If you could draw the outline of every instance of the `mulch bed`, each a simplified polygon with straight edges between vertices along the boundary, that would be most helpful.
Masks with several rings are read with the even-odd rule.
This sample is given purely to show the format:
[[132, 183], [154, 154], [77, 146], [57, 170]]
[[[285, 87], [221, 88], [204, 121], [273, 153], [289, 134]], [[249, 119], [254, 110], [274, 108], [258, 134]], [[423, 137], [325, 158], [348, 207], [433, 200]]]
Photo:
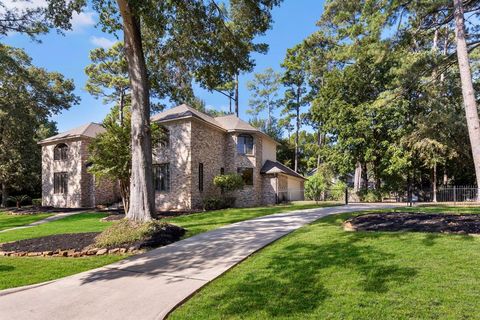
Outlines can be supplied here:
[[480, 234], [480, 215], [474, 214], [461, 215], [445, 214], [435, 214], [413, 213], [398, 212], [394, 213], [375, 213], [362, 215], [351, 218], [344, 222], [344, 229], [348, 231], [398, 231], [421, 232], [444, 233], [471, 234]]
[[[156, 219], [160, 219], [171, 218], [187, 215], [198, 213], [204, 211], [158, 211], [157, 214]], [[125, 218], [125, 214], [118, 212], [114, 212], [116, 213], [110, 214], [106, 217], [101, 220], [103, 221], [116, 221]]]
[[146, 239], [132, 243], [127, 243], [118, 247], [100, 248], [94, 248], [95, 242], [95, 237], [100, 233], [97, 232], [51, 235], [37, 238], [21, 240], [13, 242], [5, 243], [0, 244], [0, 255], [5, 256], [52, 256], [77, 257], [89, 255], [98, 255], [131, 252], [135, 253], [143, 251], [146, 249], [170, 244], [179, 240], [185, 233], [185, 229], [174, 225], [168, 225], [159, 232]]

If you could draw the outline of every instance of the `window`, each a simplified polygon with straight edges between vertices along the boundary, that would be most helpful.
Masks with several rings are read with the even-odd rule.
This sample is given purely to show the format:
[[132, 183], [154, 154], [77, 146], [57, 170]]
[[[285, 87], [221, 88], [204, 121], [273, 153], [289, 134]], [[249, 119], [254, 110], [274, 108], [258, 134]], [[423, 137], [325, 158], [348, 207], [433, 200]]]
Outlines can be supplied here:
[[66, 194], [68, 191], [68, 174], [65, 172], [60, 172], [58, 173], [54, 173], [54, 193], [57, 194]]
[[242, 175], [243, 180], [245, 185], [253, 185], [253, 168], [237, 168], [237, 173], [241, 175]]
[[203, 164], [204, 163], [199, 163], [199, 175], [198, 173], [199, 182], [198, 180], [199, 190], [201, 192], [203, 192], [204, 177]]
[[57, 145], [56, 145], [54, 149], [54, 160], [66, 160], [67, 158], [68, 147], [66, 144], [62, 143]]
[[245, 154], [249, 155], [253, 154], [253, 137], [250, 135], [246, 134], [242, 134], [237, 137], [237, 152], [240, 154]]
[[170, 190], [170, 176], [169, 163], [165, 163], [163, 164], [154, 165], [153, 167], [154, 183], [154, 187], [156, 191], [165, 192], [169, 192]]
[[220, 172], [221, 175], [224, 175], [225, 173], [225, 171], [223, 167], [221, 167]]

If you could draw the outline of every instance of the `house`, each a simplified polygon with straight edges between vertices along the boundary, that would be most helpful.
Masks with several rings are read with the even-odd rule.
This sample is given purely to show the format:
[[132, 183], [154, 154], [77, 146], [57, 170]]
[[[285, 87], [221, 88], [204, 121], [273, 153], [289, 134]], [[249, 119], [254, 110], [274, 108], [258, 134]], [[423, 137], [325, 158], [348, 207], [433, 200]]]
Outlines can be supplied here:
[[[224, 173], [240, 173], [244, 180], [244, 188], [235, 192], [236, 206], [245, 207], [273, 204], [283, 200], [303, 200], [304, 177], [276, 161], [276, 150], [278, 143], [272, 138], [233, 115], [218, 117], [212, 117], [186, 105], [181, 105], [151, 117], [151, 120], [162, 125], [168, 137], [165, 142], [153, 148], [153, 175], [155, 190], [155, 201], [157, 210], [187, 210], [201, 208], [204, 198], [220, 195], [220, 190], [212, 184], [214, 177]], [[61, 207], [92, 207], [97, 205], [111, 203], [118, 200], [117, 185], [108, 181], [95, 181], [94, 177], [88, 173], [88, 143], [98, 134], [105, 130], [100, 125], [91, 123], [41, 141], [42, 149], [42, 205]]]

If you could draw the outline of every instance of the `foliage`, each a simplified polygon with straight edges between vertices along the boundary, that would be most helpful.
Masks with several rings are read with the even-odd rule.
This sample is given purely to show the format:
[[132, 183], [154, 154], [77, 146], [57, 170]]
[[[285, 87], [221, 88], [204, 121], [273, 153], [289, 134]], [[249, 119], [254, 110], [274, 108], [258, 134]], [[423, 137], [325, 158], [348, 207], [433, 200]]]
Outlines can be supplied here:
[[340, 180], [339, 180], [333, 184], [330, 189], [329, 195], [331, 199], [337, 201], [344, 200], [345, 196], [345, 193], [348, 186], [346, 183]]
[[305, 197], [308, 199], [313, 200], [317, 203], [323, 199], [324, 194], [327, 190], [329, 186], [329, 182], [324, 175], [320, 174], [321, 173], [317, 173], [312, 176], [308, 178], [308, 179], [305, 183]]
[[125, 219], [115, 222], [95, 238], [95, 247], [105, 248], [133, 244], [139, 241], [146, 240], [163, 229], [168, 224], [165, 222], [155, 220], [141, 223]]
[[234, 207], [236, 198], [232, 197], [228, 197], [222, 196], [223, 197], [214, 196], [212, 197], [208, 197], [203, 199], [202, 204], [203, 202], [203, 209], [207, 211], [214, 210], [218, 210], [230, 208]]
[[258, 118], [259, 114], [266, 111], [267, 115], [264, 126], [265, 126], [264, 132], [271, 132], [274, 125], [274, 118], [273, 113], [278, 107], [280, 103], [280, 99], [278, 97], [278, 93], [280, 86], [281, 73], [275, 72], [272, 68], [268, 68], [262, 73], [258, 73], [254, 74], [254, 79], [248, 82], [247, 85], [248, 90], [251, 91], [251, 97], [249, 101], [249, 108], [246, 113]]
[[32, 199], [32, 205], [36, 207], [40, 207], [42, 204], [42, 199], [40, 198], [36, 198]]
[[381, 202], [383, 198], [383, 196], [382, 191], [378, 190], [359, 190], [358, 193], [360, 200], [360, 201], [370, 203]]
[[[50, 117], [78, 102], [78, 98], [73, 94], [74, 86], [73, 81], [64, 79], [61, 74], [33, 66], [30, 57], [22, 50], [0, 44], [0, 85], [2, 89], [0, 93], [0, 184], [5, 186], [4, 191], [31, 192], [36, 193], [40, 187], [41, 167], [41, 149], [36, 143], [40, 140], [46, 138], [56, 132], [55, 124], [50, 121]], [[4, 193], [3, 200], [8, 198]]]
[[23, 204], [28, 200], [31, 198], [27, 195], [17, 195], [15, 196], [10, 196], [9, 199], [15, 202], [17, 208], [21, 208], [22, 204]]
[[233, 191], [241, 189], [243, 187], [244, 183], [242, 176], [240, 174], [232, 173], [227, 173], [229, 174], [224, 174], [215, 176], [213, 181], [214, 185], [222, 190], [222, 191], [227, 192], [233, 192]]
[[[129, 195], [131, 168], [131, 135], [130, 114], [128, 110], [124, 110], [124, 121], [122, 125], [118, 120], [118, 108], [113, 108], [111, 113], [104, 120], [103, 125], [106, 131], [96, 136], [89, 145], [89, 161], [90, 165], [89, 170], [98, 180], [107, 179], [113, 181], [119, 181], [120, 185], [120, 190], [125, 211], [128, 211], [129, 205]], [[151, 123], [152, 139], [152, 143], [157, 147], [166, 137], [164, 128], [155, 123]]]

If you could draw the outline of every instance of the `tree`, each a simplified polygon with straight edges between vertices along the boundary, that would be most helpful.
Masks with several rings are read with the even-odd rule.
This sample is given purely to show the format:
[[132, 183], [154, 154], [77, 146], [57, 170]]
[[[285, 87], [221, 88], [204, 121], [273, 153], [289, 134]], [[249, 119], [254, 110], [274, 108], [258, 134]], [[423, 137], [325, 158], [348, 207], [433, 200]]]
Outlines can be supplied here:
[[[149, 77], [146, 60], [153, 66], [158, 66], [158, 70], [166, 65], [180, 64], [182, 68], [178, 76], [193, 75], [200, 84], [209, 88], [214, 88], [232, 79], [228, 77], [239, 70], [248, 70], [254, 64], [250, 57], [255, 35], [263, 33], [270, 27], [271, 19], [270, 10], [281, 2], [280, 0], [258, 0], [246, 2], [234, 0], [230, 1], [230, 9], [236, 21], [241, 21], [242, 29], [250, 32], [240, 33], [241, 37], [235, 38], [227, 27], [223, 13], [215, 2], [173, 0], [166, 2], [116, 0], [116, 6], [113, 0], [94, 0], [92, 5], [100, 14], [100, 18], [105, 30], [114, 31], [123, 30], [126, 56], [131, 90], [131, 103], [132, 165], [130, 195], [130, 208], [126, 218], [137, 221], [149, 221], [154, 213], [154, 194], [151, 176], [152, 168], [152, 153], [150, 125], [150, 104]], [[61, 25], [70, 21], [73, 11], [79, 11], [85, 4], [84, 0], [73, 1], [78, 6], [68, 10], [72, 1], [63, 0], [49, 0], [49, 11], [56, 19], [57, 24]], [[244, 46], [247, 40], [252, 46]], [[156, 83], [162, 84], [161, 80], [155, 79]]]
[[84, 69], [88, 77], [85, 89], [95, 97], [103, 97], [104, 104], [114, 103], [118, 106], [120, 123], [123, 123], [125, 105], [130, 105], [130, 85], [128, 77], [128, 72], [123, 43], [117, 42], [110, 49], [96, 48], [90, 52], [90, 60], [93, 62]]
[[0, 183], [2, 187], [2, 205], [6, 205], [8, 190], [27, 190], [32, 191], [39, 185], [41, 168], [41, 152], [36, 142], [57, 130], [48, 118], [78, 102], [78, 98], [73, 94], [74, 86], [72, 80], [67, 80], [59, 73], [49, 72], [44, 69], [33, 66], [30, 59], [24, 51], [0, 44], [0, 60], [2, 67], [0, 71], [0, 122]]
[[251, 98], [249, 101], [249, 105], [250, 109], [247, 110], [247, 113], [257, 117], [263, 112], [267, 112], [267, 116], [265, 130], [267, 132], [271, 131], [274, 120], [273, 112], [278, 108], [279, 104], [278, 93], [280, 86], [280, 81], [281, 75], [273, 70], [272, 68], [267, 68], [264, 72], [255, 74], [253, 80], [247, 83], [247, 87], [251, 92]]
[[302, 44], [291, 49], [287, 49], [287, 54], [282, 66], [285, 70], [282, 80], [283, 85], [287, 88], [284, 99], [285, 107], [281, 113], [285, 114], [287, 119], [293, 119], [295, 123], [295, 151], [294, 170], [298, 172], [299, 156], [299, 132], [301, 128], [301, 108], [308, 104], [307, 89], [307, 79], [308, 61], [303, 49]]
[[[132, 157], [131, 150], [131, 128], [130, 119], [131, 119], [129, 107], [121, 111], [117, 104], [106, 117], [103, 122], [103, 126], [107, 131], [98, 135], [92, 141], [89, 146], [89, 161], [90, 165], [88, 171], [94, 175], [98, 181], [105, 179], [112, 181], [118, 181], [120, 188], [120, 193], [125, 212], [129, 211], [131, 168]], [[151, 124], [152, 138], [153, 145], [157, 146], [163, 142], [166, 138], [163, 127], [156, 124]], [[124, 112], [123, 122], [119, 121], [119, 112]]]
[[475, 95], [475, 91], [473, 87], [472, 78], [465, 35], [463, 0], [454, 0], [455, 34], [456, 38], [458, 62], [462, 87], [462, 92], [470, 141], [473, 157], [477, 183], [477, 185], [480, 189], [480, 125]]

